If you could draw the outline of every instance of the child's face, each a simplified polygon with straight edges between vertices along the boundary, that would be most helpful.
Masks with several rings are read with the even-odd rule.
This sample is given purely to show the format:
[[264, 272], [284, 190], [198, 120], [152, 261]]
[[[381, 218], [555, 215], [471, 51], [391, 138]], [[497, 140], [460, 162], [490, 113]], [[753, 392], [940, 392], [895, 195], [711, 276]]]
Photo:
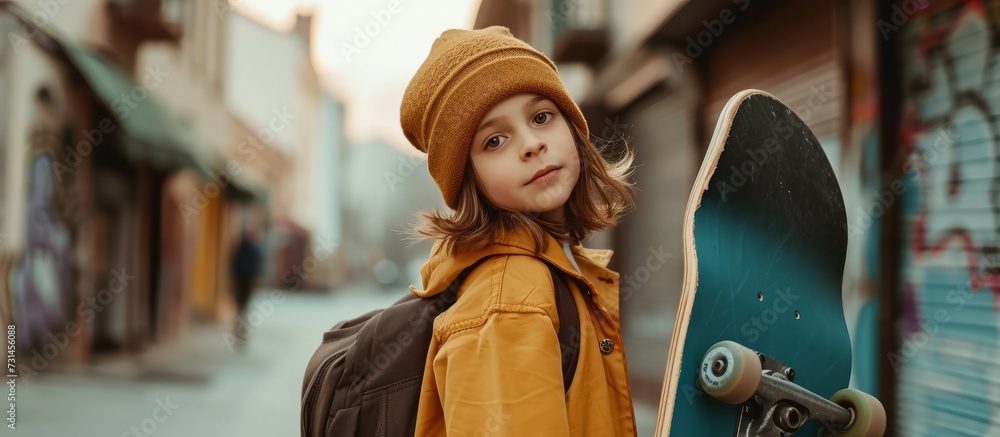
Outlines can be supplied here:
[[[570, 126], [554, 103], [545, 97], [533, 94], [518, 94], [501, 101], [486, 114], [478, 126], [470, 150], [470, 158], [486, 195], [497, 205], [508, 209], [531, 213], [540, 213], [543, 218], [559, 222], [564, 221], [563, 208], [579, 177], [580, 159]], [[536, 173], [550, 167], [558, 168], [535, 180]]]

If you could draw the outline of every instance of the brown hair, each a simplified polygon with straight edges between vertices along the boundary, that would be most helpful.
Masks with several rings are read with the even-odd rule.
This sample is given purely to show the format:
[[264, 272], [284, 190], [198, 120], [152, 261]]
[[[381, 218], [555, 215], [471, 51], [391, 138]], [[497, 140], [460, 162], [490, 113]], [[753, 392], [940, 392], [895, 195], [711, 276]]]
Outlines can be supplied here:
[[500, 208], [481, 192], [470, 158], [467, 163], [456, 211], [446, 215], [439, 211], [418, 213], [421, 223], [409, 230], [410, 240], [441, 239], [446, 254], [483, 248], [498, 239], [503, 239], [519, 228], [527, 228], [535, 244], [536, 253], [547, 250], [548, 239], [546, 233], [551, 234], [558, 241], [577, 244], [594, 232], [616, 225], [635, 206], [632, 195], [635, 186], [629, 180], [634, 154], [626, 149], [618, 160], [608, 161], [601, 154], [616, 143], [610, 141], [598, 148], [575, 123], [569, 122], [581, 161], [579, 178], [566, 203], [566, 224], [553, 223], [540, 218], [538, 213], [517, 211]]

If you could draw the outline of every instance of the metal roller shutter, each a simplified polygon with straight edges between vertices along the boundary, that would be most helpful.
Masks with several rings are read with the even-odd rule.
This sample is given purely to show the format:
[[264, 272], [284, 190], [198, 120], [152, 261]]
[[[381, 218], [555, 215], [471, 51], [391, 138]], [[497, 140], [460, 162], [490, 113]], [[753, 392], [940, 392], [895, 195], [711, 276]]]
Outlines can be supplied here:
[[[998, 159], [997, 115], [1000, 111], [1000, 67], [997, 52], [997, 4], [977, 2], [938, 3], [925, 8], [913, 2], [899, 2], [899, 18], [907, 18], [899, 31], [903, 99], [900, 144], [908, 159], [903, 180], [896, 183], [903, 196], [902, 299], [904, 303], [900, 349], [888, 355], [898, 378], [898, 424], [901, 436], [938, 436], [949, 435], [1000, 436], [1000, 325], [997, 318], [997, 293], [1000, 288], [1000, 220], [1000, 165]], [[882, 31], [897, 31], [887, 24]]]
[[633, 127], [625, 133], [631, 137], [629, 144], [636, 152], [634, 179], [639, 187], [647, 187], [635, 193], [637, 212], [627, 216], [618, 230], [620, 274], [623, 329], [627, 336], [629, 368], [634, 398], [655, 408], [660, 394], [667, 348], [674, 323], [673, 319], [679, 300], [683, 274], [682, 225], [687, 196], [696, 174], [698, 157], [694, 143], [694, 105], [696, 96], [692, 87], [685, 87], [669, 95], [659, 96], [646, 105], [628, 110], [620, 118]]
[[739, 30], [739, 36], [720, 40], [706, 63], [706, 85], [703, 129], [707, 146], [719, 114], [730, 97], [739, 91], [750, 88], [761, 89], [774, 95], [791, 108], [806, 122], [820, 140], [836, 171], [838, 161], [840, 120], [843, 109], [843, 91], [841, 64], [835, 55], [834, 34], [834, 4], [830, 1], [814, 2], [790, 2]]

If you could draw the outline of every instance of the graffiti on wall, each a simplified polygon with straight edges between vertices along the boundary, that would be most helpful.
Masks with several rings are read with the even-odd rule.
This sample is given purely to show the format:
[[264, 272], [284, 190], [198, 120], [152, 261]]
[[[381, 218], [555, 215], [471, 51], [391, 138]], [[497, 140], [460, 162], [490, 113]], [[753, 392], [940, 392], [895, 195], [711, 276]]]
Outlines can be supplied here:
[[1000, 371], [995, 364], [1000, 342], [1000, 324], [997, 316], [1000, 289], [1000, 175], [998, 126], [1000, 110], [1000, 55], [995, 11], [977, 1], [941, 8], [912, 20], [902, 32], [903, 112], [901, 143], [906, 157], [904, 177], [896, 185], [903, 194], [903, 277], [904, 327], [901, 348], [888, 356], [899, 378], [899, 430], [906, 435], [953, 435], [960, 432], [975, 435], [998, 435], [1000, 427], [992, 418], [1000, 412], [992, 401], [1000, 391]]
[[57, 99], [49, 86], [42, 86], [37, 90], [28, 122], [29, 126], [31, 151], [27, 164], [22, 229], [18, 254], [10, 272], [9, 282], [14, 321], [18, 324], [19, 344], [30, 347], [48, 341], [45, 337], [66, 320], [67, 310], [72, 302], [72, 234], [65, 222], [65, 195], [52, 170], [58, 161], [59, 144], [65, 144], [67, 131], [57, 114]]
[[45, 341], [43, 334], [51, 332], [53, 327], [64, 320], [70, 292], [71, 241], [69, 231], [59, 218], [53, 201], [55, 186], [51, 171], [52, 155], [39, 153], [32, 160], [29, 170], [28, 197], [26, 201], [24, 243], [19, 261], [12, 272], [12, 299], [21, 342], [26, 345], [34, 345]]

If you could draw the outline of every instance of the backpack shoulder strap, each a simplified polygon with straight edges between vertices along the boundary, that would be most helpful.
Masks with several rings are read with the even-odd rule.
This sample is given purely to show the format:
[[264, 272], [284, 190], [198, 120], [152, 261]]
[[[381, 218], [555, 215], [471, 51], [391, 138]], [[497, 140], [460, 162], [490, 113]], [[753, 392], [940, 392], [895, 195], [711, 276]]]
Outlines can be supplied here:
[[[573, 380], [579, 358], [580, 342], [580, 322], [579, 315], [570, 290], [562, 272], [556, 267], [546, 262], [551, 274], [555, 291], [556, 304], [560, 325], [558, 336], [561, 354], [564, 385], [564, 391], [568, 391]], [[469, 273], [490, 257], [486, 257], [465, 268], [443, 294], [448, 294], [451, 299], [446, 299], [446, 308], [451, 306], [454, 302], [460, 287]]]
[[455, 303], [459, 291], [467, 276], [481, 264], [491, 257], [485, 257], [478, 260], [474, 263], [464, 268], [452, 283], [443, 291], [438, 295], [443, 301], [444, 304], [443, 309], [445, 310], [450, 308]]
[[562, 359], [564, 390], [568, 392], [576, 371], [580, 347], [580, 322], [579, 315], [570, 290], [562, 272], [557, 268], [549, 264], [555, 290], [557, 310], [559, 316], [560, 324], [558, 335]]

